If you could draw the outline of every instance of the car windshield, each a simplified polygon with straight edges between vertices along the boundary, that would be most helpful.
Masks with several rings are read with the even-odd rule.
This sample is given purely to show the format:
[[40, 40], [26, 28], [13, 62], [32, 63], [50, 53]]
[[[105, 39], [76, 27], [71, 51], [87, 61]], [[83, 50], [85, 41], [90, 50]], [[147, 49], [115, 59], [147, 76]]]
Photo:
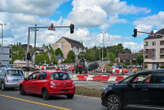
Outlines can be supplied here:
[[8, 76], [23, 76], [23, 72], [20, 70], [8, 70], [7, 73]]
[[132, 75], [128, 77], [119, 82], [120, 84], [124, 84], [128, 82], [135, 77], [133, 76], [135, 75]]
[[70, 78], [69, 74], [67, 73], [54, 73], [52, 74], [51, 75], [51, 80], [69, 80]]

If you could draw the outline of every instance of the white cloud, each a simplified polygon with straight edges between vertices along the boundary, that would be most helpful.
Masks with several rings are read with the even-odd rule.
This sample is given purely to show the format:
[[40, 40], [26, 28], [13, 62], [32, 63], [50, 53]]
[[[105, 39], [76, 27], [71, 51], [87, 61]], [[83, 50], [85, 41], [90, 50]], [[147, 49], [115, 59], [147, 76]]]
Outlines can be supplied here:
[[[20, 0], [15, 0], [8, 3], [8, 1], [6, 0], [1, 0], [0, 9], [0, 11], [4, 11], [5, 12], [0, 12], [0, 23], [6, 23], [7, 25], [5, 26], [4, 35], [4, 43], [6, 44], [17, 43], [15, 42], [27, 43], [26, 38], [27, 40], [27, 32], [28, 26], [34, 26], [32, 25], [37, 24], [40, 26], [46, 25], [47, 26], [52, 22], [56, 25], [68, 25], [71, 23], [75, 23], [75, 25], [77, 25], [84, 26], [83, 28], [76, 28], [76, 30], [74, 34], [70, 34], [69, 29], [58, 29], [55, 32], [42, 29], [40, 29], [39, 33], [38, 31], [37, 46], [41, 46], [43, 44], [50, 44], [54, 43], [63, 36], [83, 42], [84, 45], [88, 47], [98, 46], [102, 46], [102, 36], [99, 34], [93, 32], [93, 33], [89, 32], [89, 31], [85, 26], [101, 26], [102, 29], [106, 29], [108, 27], [112, 24], [117, 23], [124, 23], [128, 22], [125, 19], [119, 18], [120, 13], [121, 14], [131, 14], [141, 12], [145, 12], [146, 14], [149, 10], [132, 6], [128, 6], [125, 2], [121, 2], [118, 0], [97, 0], [99, 1], [91, 0], [74, 0], [73, 3], [73, 7], [74, 5], [72, 12], [68, 15], [68, 19], [63, 19], [62, 16], [59, 20], [55, 21], [45, 17], [39, 17], [42, 16], [47, 16], [51, 15], [60, 4], [68, 0], [55, 0], [57, 1], [51, 0], [47, 1], [43, 0], [34, 0], [36, 1], [28, 0], [23, 0], [19, 2], [18, 1]], [[104, 38], [105, 40], [105, 46], [116, 45], [114, 44], [122, 43], [125, 45], [131, 46], [129, 48], [133, 49], [137, 49], [132, 45], [137, 45], [131, 43], [132, 41], [127, 37], [120, 36], [116, 35], [112, 35], [106, 34]], [[33, 42], [33, 38], [34, 34], [32, 30], [31, 32], [31, 45]], [[45, 8], [48, 4], [49, 8]], [[132, 11], [128, 10], [132, 9]], [[56, 2], [59, 1], [61, 2]]]
[[0, 7], [0, 11], [2, 11], [10, 13], [19, 13], [30, 14], [42, 16], [48, 16], [52, 15], [59, 6], [64, 2], [69, 1], [67, 0], [1, 0]]
[[136, 7], [132, 5], [127, 5], [126, 2], [123, 2], [119, 0], [96, 0], [98, 1], [92, 0], [74, 0], [72, 4], [73, 6], [72, 12], [69, 14], [68, 19], [72, 21], [74, 23], [81, 26], [89, 26], [93, 27], [97, 26], [101, 26], [101, 29], [105, 29], [106, 28], [110, 25], [116, 23], [124, 23], [127, 21], [124, 19], [120, 19], [119, 16], [121, 14], [134, 14], [142, 12], [143, 13], [148, 13], [151, 11], [145, 8]]
[[153, 28], [154, 27], [156, 27], [158, 29], [163, 28], [164, 24], [164, 11], [159, 12], [158, 14], [146, 17], [139, 19], [134, 22], [134, 24], [138, 30], [142, 31], [146, 31], [150, 32]]
[[143, 43], [139, 43], [128, 41], [130, 42], [124, 42], [123, 45], [125, 48], [129, 48], [130, 49], [134, 52], [136, 52], [142, 49], [143, 49]]

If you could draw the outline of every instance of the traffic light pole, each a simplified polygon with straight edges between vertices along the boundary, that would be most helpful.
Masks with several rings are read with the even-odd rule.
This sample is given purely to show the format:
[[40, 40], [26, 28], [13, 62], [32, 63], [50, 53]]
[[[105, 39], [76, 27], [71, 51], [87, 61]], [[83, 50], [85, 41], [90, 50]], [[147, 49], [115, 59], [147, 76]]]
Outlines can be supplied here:
[[[43, 29], [54, 30], [55, 32], [55, 28], [70, 28], [70, 33], [74, 33], [74, 24], [70, 24], [70, 26], [55, 26], [52, 24], [49, 26], [36, 26], [38, 25], [28, 27], [28, 31], [27, 44], [27, 51], [26, 55], [27, 67], [29, 67], [29, 60], [31, 60], [27, 58], [30, 57], [27, 55], [31, 55], [29, 53], [31, 52], [29, 51], [30, 49], [29, 50], [30, 42], [30, 29], [34, 29], [35, 31], [35, 38], [36, 36], [36, 30], [39, 29]], [[35, 42], [34, 46], [36, 47], [36, 38], [35, 41], [33, 42]]]

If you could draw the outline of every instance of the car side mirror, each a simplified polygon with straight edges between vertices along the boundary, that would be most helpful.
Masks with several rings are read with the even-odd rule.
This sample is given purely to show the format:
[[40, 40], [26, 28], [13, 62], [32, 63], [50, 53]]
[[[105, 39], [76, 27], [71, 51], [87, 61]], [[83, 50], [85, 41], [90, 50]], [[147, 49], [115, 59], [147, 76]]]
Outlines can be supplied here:
[[24, 78], [25, 81], [28, 81], [28, 78]]

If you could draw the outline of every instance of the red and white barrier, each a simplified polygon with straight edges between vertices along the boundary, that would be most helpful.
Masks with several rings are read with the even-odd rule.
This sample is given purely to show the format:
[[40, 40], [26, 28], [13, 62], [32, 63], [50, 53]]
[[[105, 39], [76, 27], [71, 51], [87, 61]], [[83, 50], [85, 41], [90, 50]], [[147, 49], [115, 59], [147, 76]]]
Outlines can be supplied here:
[[72, 79], [74, 80], [83, 81], [95, 81], [110, 82], [118, 82], [122, 80], [128, 76], [126, 75], [82, 75], [78, 74], [76, 75], [72, 75]]

